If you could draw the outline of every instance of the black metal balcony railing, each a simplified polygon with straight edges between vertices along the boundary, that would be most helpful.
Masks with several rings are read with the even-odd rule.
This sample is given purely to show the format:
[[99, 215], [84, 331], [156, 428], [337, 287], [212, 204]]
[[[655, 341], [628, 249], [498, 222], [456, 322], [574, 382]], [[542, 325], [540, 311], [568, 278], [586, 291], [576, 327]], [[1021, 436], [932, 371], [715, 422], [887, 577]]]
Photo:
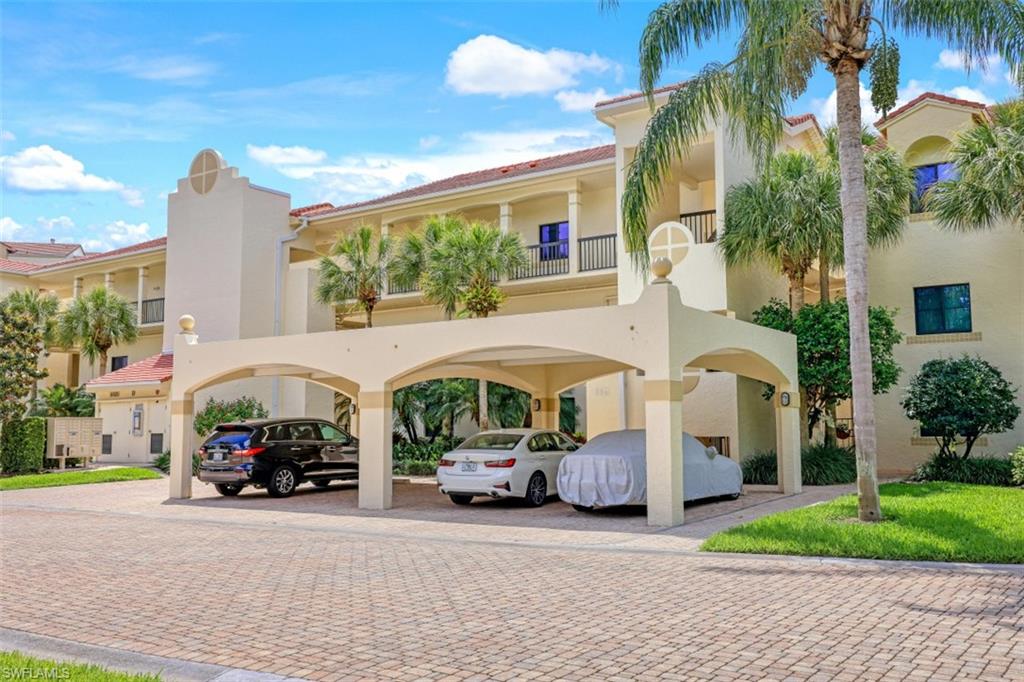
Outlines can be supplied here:
[[680, 215], [680, 222], [691, 230], [694, 236], [695, 241], [697, 244], [715, 242], [717, 238], [717, 222], [716, 209], [696, 212], [684, 213]]
[[516, 270], [510, 279], [517, 280], [564, 274], [569, 273], [568, 240], [559, 240], [561, 241], [526, 246], [528, 261], [527, 265]]
[[164, 298], [158, 298], [154, 299], [144, 299], [142, 302], [140, 319], [139, 324], [143, 325], [147, 324], [160, 323], [164, 322]]
[[612, 269], [617, 268], [616, 234], [607, 234], [597, 236], [583, 237], [579, 239], [579, 271], [584, 272], [605, 269]]
[[387, 294], [401, 294], [415, 292], [419, 290], [418, 284], [414, 282], [410, 284], [401, 285], [393, 279], [389, 277], [387, 283]]

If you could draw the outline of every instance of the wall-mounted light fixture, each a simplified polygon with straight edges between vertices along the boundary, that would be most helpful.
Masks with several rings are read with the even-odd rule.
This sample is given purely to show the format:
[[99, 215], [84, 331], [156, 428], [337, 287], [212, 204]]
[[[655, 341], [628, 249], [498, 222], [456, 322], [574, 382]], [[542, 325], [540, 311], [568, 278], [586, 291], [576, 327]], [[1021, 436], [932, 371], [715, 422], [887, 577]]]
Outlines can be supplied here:
[[791, 397], [789, 392], [782, 392], [780, 395], [780, 404], [784, 407], [788, 407], [791, 402]]
[[533, 411], [538, 412], [541, 410], [541, 400], [536, 398], [532, 400], [532, 407]]

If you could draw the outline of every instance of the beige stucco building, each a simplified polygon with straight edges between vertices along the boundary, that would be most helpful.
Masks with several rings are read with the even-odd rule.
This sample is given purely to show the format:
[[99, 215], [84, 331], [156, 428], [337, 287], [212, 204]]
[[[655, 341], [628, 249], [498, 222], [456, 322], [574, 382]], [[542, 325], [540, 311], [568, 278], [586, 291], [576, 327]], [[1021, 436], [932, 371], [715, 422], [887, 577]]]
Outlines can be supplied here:
[[[727, 189], [755, 172], [750, 158], [717, 121], [674, 169], [649, 220], [651, 253], [674, 263], [665, 293], [638, 277], [622, 247], [619, 205], [626, 169], [651, 113], [641, 97], [624, 97], [597, 104], [594, 114], [614, 132], [615, 144], [449, 178], [357, 204], [293, 207], [287, 194], [254, 185], [211, 150], [200, 152], [168, 200], [167, 237], [105, 254], [85, 254], [66, 245], [8, 245], [0, 255], [0, 293], [15, 288], [38, 288], [68, 299], [103, 283], [137, 304], [142, 333], [137, 343], [110, 351], [112, 367], [93, 368], [73, 350], [50, 349], [46, 383], [85, 384], [97, 395], [110, 461], [147, 461], [174, 443], [173, 424], [212, 396], [255, 395], [274, 413], [334, 417], [336, 395], [349, 395], [358, 405], [353, 421], [365, 443], [368, 430], [383, 429], [390, 392], [417, 376], [478, 376], [529, 389], [545, 411], [567, 390], [584, 406], [579, 425], [591, 436], [606, 430], [651, 425], [653, 395], [679, 403], [681, 427], [738, 459], [785, 441], [777, 406], [762, 399], [762, 380], [784, 386], [795, 377], [783, 358], [785, 341], [765, 338], [763, 347], [742, 346], [756, 328], [743, 323], [772, 296], [786, 298], [785, 281], [775, 273], [756, 268], [726, 269], [716, 248]], [[906, 472], [935, 448], [898, 407], [904, 386], [926, 359], [971, 352], [996, 364], [1013, 383], [1024, 386], [1024, 235], [1017, 225], [964, 235], [944, 232], [925, 214], [913, 214], [900, 245], [871, 255], [871, 303], [898, 309], [898, 326], [907, 338], [896, 351], [904, 372], [897, 387], [877, 399], [879, 466], [883, 473]], [[509, 298], [495, 319], [445, 322], [439, 308], [426, 304], [418, 292], [390, 286], [374, 312], [374, 330], [364, 330], [360, 314], [340, 314], [313, 301], [318, 259], [339, 233], [365, 224], [396, 237], [416, 228], [426, 216], [455, 212], [491, 222], [522, 237], [530, 253], [530, 265], [500, 284]], [[951, 138], [985, 112], [983, 105], [928, 93], [890, 115], [878, 128], [913, 166], [941, 173]], [[686, 338], [682, 366], [660, 369], [632, 355], [630, 329], [613, 333], [588, 325], [616, 325], [632, 316], [654, 323], [654, 296], [663, 296], [663, 314], [680, 316], [714, 338], [713, 348], [700, 348], [688, 330], [665, 321], [644, 344]], [[823, 135], [812, 115], [790, 117], [779, 148], [820, 149]], [[1003, 454], [1024, 440], [1024, 423], [978, 444], [984, 452]], [[393, 351], [400, 340], [420, 336], [436, 340], [429, 356], [413, 360]], [[386, 504], [383, 468], [366, 485], [367, 504]], [[176, 320], [185, 313], [194, 317], [196, 334], [180, 334]], [[491, 330], [515, 331], [516, 343], [499, 344]], [[573, 384], [550, 377], [576, 365]], [[807, 299], [817, 300], [817, 275], [808, 276]], [[957, 300], [958, 310], [935, 310], [935, 301]], [[616, 347], [589, 348], [596, 335]], [[724, 362], [729, 347], [743, 362]], [[300, 361], [294, 349], [318, 355]], [[832, 287], [841, 294], [842, 277], [833, 277]], [[674, 520], [671, 504], [658, 518]], [[770, 373], [758, 363], [772, 356]], [[662, 394], [652, 381], [669, 381]], [[360, 365], [379, 369], [370, 377]]]

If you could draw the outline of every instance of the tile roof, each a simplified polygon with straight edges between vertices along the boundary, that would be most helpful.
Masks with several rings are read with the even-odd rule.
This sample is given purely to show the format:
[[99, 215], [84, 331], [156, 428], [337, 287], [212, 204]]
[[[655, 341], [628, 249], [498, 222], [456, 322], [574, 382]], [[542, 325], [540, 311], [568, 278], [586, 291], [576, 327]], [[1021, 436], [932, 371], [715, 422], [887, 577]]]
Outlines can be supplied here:
[[89, 381], [86, 386], [91, 388], [129, 384], [163, 382], [171, 379], [173, 372], [173, 353], [168, 352], [155, 355], [128, 365], [120, 369]]
[[6, 247], [9, 253], [21, 254], [27, 256], [66, 256], [82, 248], [80, 244], [74, 243], [37, 242], [3, 241], [1, 244]]
[[890, 112], [884, 118], [878, 119], [875, 123], [876, 127], [881, 124], [890, 122], [894, 118], [900, 116], [908, 111], [918, 104], [926, 100], [932, 100], [976, 109], [985, 110], [989, 107], [985, 104], [980, 102], [952, 97], [938, 93], [929, 91], [921, 94], [905, 104]]
[[[596, 102], [594, 107], [599, 108], [607, 106], [645, 98], [645, 95], [641, 92], [636, 93], [631, 93]], [[679, 89], [689, 81], [681, 81], [676, 83], [670, 84], [653, 90], [652, 94], [655, 95], [661, 94]]]
[[42, 264], [28, 263], [1, 258], [0, 259], [0, 272], [4, 272], [19, 273], [19, 274], [32, 272], [41, 268]]
[[535, 160], [466, 173], [442, 179], [373, 199], [335, 207], [327, 203], [318, 204], [292, 209], [291, 215], [301, 217], [312, 217], [361, 208], [369, 208], [375, 205], [447, 191], [471, 187], [508, 178], [528, 175], [534, 173], [570, 167], [614, 158], [614, 145], [604, 145]]

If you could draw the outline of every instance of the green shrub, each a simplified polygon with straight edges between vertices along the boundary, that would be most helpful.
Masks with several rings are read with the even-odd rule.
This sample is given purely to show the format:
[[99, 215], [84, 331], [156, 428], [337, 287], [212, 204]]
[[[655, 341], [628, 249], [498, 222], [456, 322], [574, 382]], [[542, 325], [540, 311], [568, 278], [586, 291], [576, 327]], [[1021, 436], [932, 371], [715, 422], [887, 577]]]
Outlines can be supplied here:
[[1011, 459], [991, 457], [977, 457], [965, 459], [957, 457], [949, 457], [936, 453], [926, 462], [920, 465], [908, 480], [918, 482], [928, 482], [935, 481], [982, 485], [1009, 486], [1014, 485]]
[[393, 443], [393, 473], [404, 475], [433, 475], [436, 471], [437, 461], [445, 454], [459, 445], [463, 439], [455, 437], [449, 437], [441, 436], [432, 441], [421, 441], [415, 442], [401, 441]]
[[1017, 485], [1024, 485], [1024, 445], [1017, 448], [1014, 452], [1010, 454], [1011, 472], [1013, 482]]
[[[165, 451], [153, 461], [153, 466], [161, 470], [166, 474], [170, 474], [170, 468], [171, 456], [170, 451]], [[198, 475], [201, 459], [199, 455], [194, 453], [193, 456], [193, 474]]]
[[242, 396], [236, 399], [225, 401], [218, 401], [210, 398], [200, 412], [195, 415], [193, 425], [195, 433], [204, 437], [211, 433], [218, 424], [233, 422], [249, 419], [266, 418], [270, 412], [254, 397]]
[[[814, 444], [803, 450], [801, 457], [802, 481], [804, 485], [831, 485], [854, 482], [856, 478], [856, 463], [853, 448], [844, 448], [822, 444]], [[741, 463], [744, 484], [752, 484], [773, 485], [777, 484], [777, 464], [776, 453], [773, 449], [756, 453]]]
[[39, 417], [11, 420], [4, 423], [0, 432], [0, 470], [5, 474], [21, 474], [42, 471], [46, 432], [46, 419]]

